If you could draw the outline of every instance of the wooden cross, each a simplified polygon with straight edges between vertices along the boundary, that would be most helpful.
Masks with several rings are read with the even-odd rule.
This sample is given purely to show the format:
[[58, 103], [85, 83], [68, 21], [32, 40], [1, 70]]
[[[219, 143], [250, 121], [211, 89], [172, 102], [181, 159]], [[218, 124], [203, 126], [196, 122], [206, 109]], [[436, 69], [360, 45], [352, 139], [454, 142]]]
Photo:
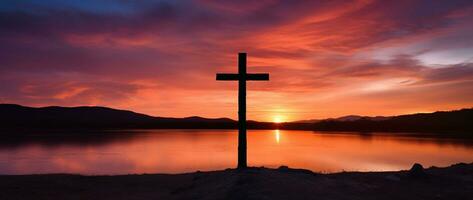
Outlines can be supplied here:
[[257, 74], [247, 74], [247, 53], [238, 53], [238, 74], [216, 73], [216, 80], [223, 81], [238, 81], [239, 85], [238, 96], [238, 126], [239, 130], [238, 139], [238, 168], [243, 169], [247, 167], [247, 150], [246, 129], [247, 131], [246, 122], [246, 81], [252, 81], [250, 80], [259, 81], [269, 81], [269, 74], [265, 73]]

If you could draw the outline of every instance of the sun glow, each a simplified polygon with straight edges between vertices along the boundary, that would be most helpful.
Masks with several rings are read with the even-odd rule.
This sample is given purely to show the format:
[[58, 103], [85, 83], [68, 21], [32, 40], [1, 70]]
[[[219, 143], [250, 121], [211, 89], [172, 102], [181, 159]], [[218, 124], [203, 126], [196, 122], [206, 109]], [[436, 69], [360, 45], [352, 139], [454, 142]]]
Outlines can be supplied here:
[[273, 117], [273, 122], [276, 123], [280, 123], [284, 122], [284, 117], [279, 115], [277, 115]]

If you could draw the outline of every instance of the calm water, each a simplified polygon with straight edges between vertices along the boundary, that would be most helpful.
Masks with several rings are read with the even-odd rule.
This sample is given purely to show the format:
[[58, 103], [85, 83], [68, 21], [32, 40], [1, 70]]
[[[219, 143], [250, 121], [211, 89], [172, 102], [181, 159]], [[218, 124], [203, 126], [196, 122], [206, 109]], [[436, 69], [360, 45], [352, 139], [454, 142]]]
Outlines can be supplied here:
[[[0, 144], [0, 174], [63, 173], [103, 174], [154, 173], [174, 173], [223, 169], [236, 167], [237, 145], [237, 131], [231, 130], [148, 130], [113, 133], [91, 134], [85, 136], [41, 136], [21, 138], [2, 138]], [[418, 162], [426, 166], [446, 166], [460, 162], [473, 162], [473, 141], [462, 139], [438, 139], [407, 136], [389, 136], [385, 134], [355, 134], [333, 133], [329, 134], [320, 132], [275, 130], [251, 130], [248, 134], [248, 161], [250, 166], [257, 166], [276, 167], [285, 165], [296, 168], [306, 168], [314, 171], [331, 172], [344, 170], [375, 171], [408, 169], [413, 163]]]

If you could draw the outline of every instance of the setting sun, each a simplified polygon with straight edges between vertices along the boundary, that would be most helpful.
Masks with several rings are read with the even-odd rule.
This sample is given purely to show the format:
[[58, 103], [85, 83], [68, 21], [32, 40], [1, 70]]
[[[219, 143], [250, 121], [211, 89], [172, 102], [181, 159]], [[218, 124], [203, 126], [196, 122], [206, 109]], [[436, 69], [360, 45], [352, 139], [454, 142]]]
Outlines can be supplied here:
[[280, 123], [285, 121], [285, 118], [283, 116], [277, 115], [273, 117], [273, 122], [276, 123]]

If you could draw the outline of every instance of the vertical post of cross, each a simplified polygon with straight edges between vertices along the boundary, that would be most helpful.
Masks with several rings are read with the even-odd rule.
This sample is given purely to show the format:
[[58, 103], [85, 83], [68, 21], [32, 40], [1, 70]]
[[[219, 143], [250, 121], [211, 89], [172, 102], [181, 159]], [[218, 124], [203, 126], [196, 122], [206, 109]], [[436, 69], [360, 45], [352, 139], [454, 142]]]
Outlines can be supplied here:
[[265, 73], [259, 73], [247, 74], [247, 53], [238, 53], [238, 74], [226, 73], [216, 73], [216, 80], [221, 81], [239, 81], [238, 98], [238, 154], [238, 162], [237, 169], [243, 169], [247, 168], [247, 145], [246, 108], [246, 81], [269, 81], [269, 74]]
[[238, 56], [239, 86], [238, 95], [238, 114], [239, 118], [238, 123], [239, 128], [238, 141], [238, 168], [247, 168], [247, 142], [246, 135], [247, 137], [246, 131], [247, 133], [246, 126], [246, 83], [247, 65], [246, 67], [247, 59], [247, 53], [239, 53]]

